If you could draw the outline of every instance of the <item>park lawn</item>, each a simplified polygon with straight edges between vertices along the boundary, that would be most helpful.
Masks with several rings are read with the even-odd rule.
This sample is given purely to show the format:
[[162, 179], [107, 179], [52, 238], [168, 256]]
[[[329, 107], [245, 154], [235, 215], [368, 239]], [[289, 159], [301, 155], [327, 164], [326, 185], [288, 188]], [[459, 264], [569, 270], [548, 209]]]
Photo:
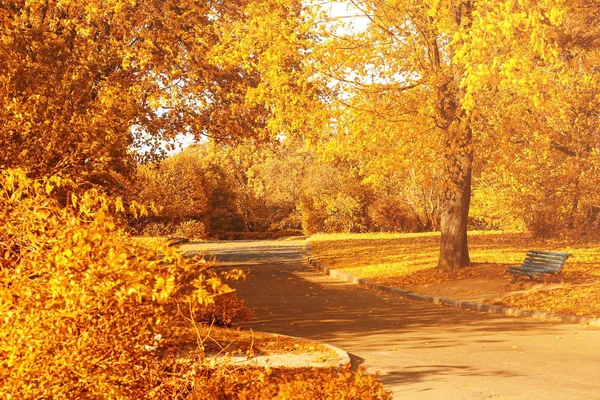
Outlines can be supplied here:
[[[411, 289], [429, 285], [471, 279], [481, 279], [503, 283], [503, 294], [489, 302], [527, 309], [585, 316], [600, 316], [600, 240], [584, 242], [566, 239], [540, 240], [527, 233], [470, 231], [469, 236], [469, 246], [472, 266], [456, 271], [444, 273], [435, 269], [439, 253], [440, 233], [412, 233], [408, 234], [386, 233], [352, 234], [318, 234], [310, 237], [311, 255], [328, 266], [367, 279], [390, 286]], [[568, 252], [572, 254], [563, 268], [564, 284], [552, 283], [541, 285], [524, 277], [514, 283], [505, 271], [508, 266], [521, 264], [526, 252], [532, 249]], [[518, 291], [526, 293], [510, 293]]]

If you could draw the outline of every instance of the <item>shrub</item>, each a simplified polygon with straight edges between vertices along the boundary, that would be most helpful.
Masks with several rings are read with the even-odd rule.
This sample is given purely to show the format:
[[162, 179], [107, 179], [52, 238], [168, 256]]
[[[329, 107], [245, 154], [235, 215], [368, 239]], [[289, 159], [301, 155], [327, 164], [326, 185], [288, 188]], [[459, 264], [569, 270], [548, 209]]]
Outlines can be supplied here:
[[320, 232], [325, 232], [324, 222], [327, 217], [316, 200], [316, 198], [305, 195], [301, 197], [300, 207], [302, 218], [302, 224], [303, 232], [307, 235], [311, 235]]
[[407, 203], [397, 196], [384, 196], [375, 200], [368, 208], [368, 214], [372, 221], [380, 230], [390, 232], [414, 232], [419, 230], [419, 221], [417, 216]]
[[255, 368], [250, 369], [225, 369], [204, 371], [195, 382], [190, 398], [196, 400], [239, 399], [321, 399], [325, 400], [350, 399], [364, 400], [379, 399], [386, 400], [391, 398], [390, 393], [384, 391], [382, 386], [373, 376], [367, 375], [362, 370], [352, 371], [348, 367], [340, 370], [315, 368], [290, 370], [274, 369], [267, 370]]
[[144, 226], [144, 227], [141, 231], [141, 235], [145, 236], [156, 237], [164, 237], [173, 236], [176, 230], [176, 225], [172, 223], [151, 222]]
[[187, 238], [192, 240], [196, 240], [205, 239], [207, 235], [206, 234], [205, 226], [202, 222], [194, 220], [188, 220], [177, 225], [174, 231], [174, 235], [178, 237], [182, 237]]
[[363, 232], [367, 230], [366, 221], [366, 217], [363, 204], [359, 199], [343, 193], [329, 195], [324, 193], [312, 197], [308, 196], [304, 196], [301, 200], [300, 208], [302, 213], [302, 222], [303, 232], [307, 235], [322, 232]]
[[195, 240], [205, 239], [207, 236], [205, 226], [202, 222], [194, 220], [190, 220], [177, 224], [170, 222], [151, 222], [145, 225], [141, 232], [140, 232], [142, 236], [158, 237], [182, 237]]
[[555, 236], [561, 230], [566, 228], [566, 226], [561, 219], [561, 216], [550, 206], [544, 205], [539, 207], [531, 209], [530, 214], [526, 215], [524, 219], [527, 227], [536, 237], [545, 238]]
[[348, 194], [344, 193], [339, 193], [334, 196], [324, 196], [326, 211], [328, 216], [324, 221], [326, 232], [343, 232], [347, 233], [354, 232], [362, 232], [366, 231], [365, 219], [364, 206], [359, 199]]
[[[231, 291], [202, 259], [185, 259], [174, 249], [158, 244], [150, 248], [134, 241], [116, 227], [111, 213], [124, 210], [120, 200], [112, 201], [93, 190], [70, 197], [69, 205], [62, 206], [50, 195], [57, 186], [67, 193], [70, 183], [55, 177], [32, 182], [21, 170], [5, 170], [0, 173], [0, 398], [157, 398], [174, 397], [186, 390], [184, 374], [195, 366], [203, 357], [201, 348], [182, 358], [169, 349], [182, 341], [190, 341], [189, 329], [192, 319], [200, 320], [216, 297]], [[226, 321], [235, 319], [239, 312]]]
[[196, 319], [199, 322], [203, 322], [209, 324], [214, 324], [218, 326], [230, 326], [233, 322], [247, 321], [252, 318], [252, 314], [246, 306], [244, 301], [237, 298], [236, 293], [225, 293], [216, 297], [212, 303], [208, 305], [197, 314]]

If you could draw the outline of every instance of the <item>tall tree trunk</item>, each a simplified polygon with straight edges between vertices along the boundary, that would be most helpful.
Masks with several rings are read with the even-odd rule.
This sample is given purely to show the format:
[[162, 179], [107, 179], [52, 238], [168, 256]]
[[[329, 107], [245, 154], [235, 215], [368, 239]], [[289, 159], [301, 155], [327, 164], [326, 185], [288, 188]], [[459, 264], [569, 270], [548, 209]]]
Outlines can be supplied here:
[[461, 171], [462, 181], [460, 187], [452, 188], [447, 189], [442, 200], [441, 225], [440, 224], [441, 234], [440, 254], [437, 268], [444, 271], [452, 270], [464, 267], [469, 265], [470, 261], [467, 238], [467, 227], [471, 190], [471, 167], [467, 167]]
[[[441, 234], [440, 255], [437, 268], [443, 271], [448, 271], [468, 266], [470, 261], [467, 238], [468, 217], [470, 204], [473, 154], [470, 118], [460, 104], [464, 94], [461, 85], [464, 70], [456, 64], [453, 68], [453, 75], [450, 81], [438, 87], [438, 114], [444, 126], [443, 130], [446, 136], [444, 162], [446, 180], [443, 192], [440, 211], [441, 217], [440, 226]], [[471, 26], [472, 10], [473, 5], [471, 1], [459, 2], [455, 12], [455, 26], [467, 29]], [[439, 65], [439, 55], [435, 55]]]
[[437, 269], [447, 271], [464, 267], [470, 265], [467, 237], [468, 216], [470, 204], [472, 169], [471, 130], [467, 121], [463, 121], [457, 128], [458, 130], [455, 134], [455, 141], [450, 146], [450, 150], [446, 156], [446, 169], [448, 176], [448, 181], [442, 197], [441, 206], [441, 237], [440, 254]]

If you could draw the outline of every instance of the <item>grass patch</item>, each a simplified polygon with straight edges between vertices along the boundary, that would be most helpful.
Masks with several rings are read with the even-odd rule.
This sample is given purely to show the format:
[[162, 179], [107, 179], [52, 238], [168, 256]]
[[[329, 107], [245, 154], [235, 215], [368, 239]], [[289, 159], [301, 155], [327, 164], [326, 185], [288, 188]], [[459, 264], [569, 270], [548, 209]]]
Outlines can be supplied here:
[[[469, 246], [472, 266], [448, 273], [437, 271], [436, 266], [439, 254], [440, 233], [394, 234], [390, 233], [350, 234], [319, 234], [310, 238], [312, 256], [333, 268], [347, 272], [359, 277], [368, 279], [391, 286], [412, 289], [435, 284], [475, 278], [486, 279], [505, 282], [503, 293], [493, 302], [526, 309], [591, 316], [600, 316], [600, 240], [586, 241], [567, 239], [540, 240], [527, 233], [509, 232], [493, 232], [471, 231], [469, 235]], [[521, 264], [527, 251], [532, 249], [568, 252], [572, 254], [565, 265], [563, 271], [566, 284], [559, 288], [542, 286], [534, 291], [515, 294], [508, 294], [517, 291], [526, 291], [537, 285], [526, 277], [520, 278], [517, 283], [511, 283], [511, 277], [504, 273], [508, 266]]]
[[333, 356], [337, 356], [331, 349], [319, 343], [307, 339], [297, 338], [265, 332], [257, 332], [247, 329], [235, 328], [211, 327], [203, 325], [198, 328], [197, 335], [203, 342], [205, 352], [213, 354], [218, 353], [238, 354], [240, 353], [258, 355], [283, 354], [284, 353], [299, 354], [319, 352]]

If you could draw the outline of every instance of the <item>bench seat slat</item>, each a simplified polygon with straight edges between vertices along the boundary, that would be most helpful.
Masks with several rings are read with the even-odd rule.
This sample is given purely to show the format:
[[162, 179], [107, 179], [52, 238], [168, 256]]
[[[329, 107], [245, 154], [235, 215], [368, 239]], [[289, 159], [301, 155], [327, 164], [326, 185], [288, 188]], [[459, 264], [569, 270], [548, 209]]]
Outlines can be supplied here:
[[559, 258], [551, 258], [531, 257], [526, 257], [525, 259], [526, 261], [529, 260], [540, 262], [556, 262], [561, 263], [567, 260], [566, 259], [566, 258], [561, 257]]
[[554, 256], [563, 256], [568, 257], [571, 255], [570, 253], [558, 252], [542, 251], [536, 250], [532, 250], [527, 253], [529, 254], [538, 254]]
[[548, 261], [564, 261], [568, 258], [564, 257], [549, 257], [531, 256], [526, 256], [525, 259], [533, 260]]
[[506, 271], [506, 272], [517, 273], [526, 273], [547, 274], [552, 274], [557, 273], [561, 270], [553, 270], [541, 269], [521, 268], [514, 268]]
[[560, 255], [561, 256], [540, 255], [536, 254], [527, 254], [526, 256], [527, 258], [546, 259], [565, 259], [568, 257], [564, 256]]
[[527, 269], [546, 270], [555, 270], [562, 269], [559, 267], [553, 267], [534, 265], [524, 264], [524, 265], [509, 267], [512, 269]]
[[528, 262], [524, 262], [522, 266], [525, 266], [530, 267], [528, 266], [534, 267], [553, 268], [560, 268], [564, 265], [562, 263], [558, 264], [554, 263], [540, 263]]
[[563, 267], [560, 265], [546, 265], [538, 264], [525, 263], [519, 267], [530, 268], [534, 268], [553, 269], [559, 269]]
[[510, 268], [512, 269], [508, 269], [507, 272], [514, 272], [518, 273], [525, 272], [534, 272], [543, 273], [547, 272], [546, 270], [538, 269], [520, 268]]
[[524, 263], [528, 263], [542, 265], [562, 265], [567, 260], [554, 261], [556, 260], [546, 260], [530, 259], [526, 259], [525, 258]]
[[526, 256], [525, 259], [528, 260], [551, 261], [549, 262], [556, 261], [561, 262], [566, 260], [568, 258], [564, 257], [548, 257], [530, 256]]
[[547, 260], [531, 259], [527, 258], [523, 261], [526, 263], [528, 262], [537, 264], [562, 265], [567, 260]]

